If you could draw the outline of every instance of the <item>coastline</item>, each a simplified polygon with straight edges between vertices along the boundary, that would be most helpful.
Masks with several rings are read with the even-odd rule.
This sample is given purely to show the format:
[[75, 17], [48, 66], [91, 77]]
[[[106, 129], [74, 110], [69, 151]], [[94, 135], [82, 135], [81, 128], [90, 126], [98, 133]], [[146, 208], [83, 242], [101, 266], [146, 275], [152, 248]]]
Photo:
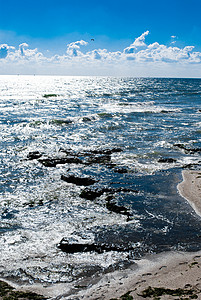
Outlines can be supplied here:
[[[135, 299], [135, 300], [146, 299], [201, 299], [201, 251], [195, 252], [175, 252], [171, 251], [171, 252], [149, 255], [137, 261], [127, 269], [115, 271], [104, 275], [99, 278], [93, 278], [86, 280], [80, 281], [76, 287], [73, 283], [69, 284], [64, 283], [48, 287], [36, 286], [21, 286], [5, 281], [13, 286], [17, 291], [32, 292], [45, 296], [39, 299], [63, 300], [98, 300], [96, 299], [103, 300], [128, 300]], [[154, 291], [158, 293], [158, 298], [155, 298]], [[22, 298], [26, 300], [31, 298]]]
[[[201, 250], [197, 252], [164, 252], [157, 254], [150, 254], [137, 261], [128, 268], [116, 271], [92, 278], [82, 279], [78, 282], [65, 283], [55, 284], [51, 286], [34, 285], [30, 286], [25, 285], [21, 286], [15, 283], [2, 279], [1, 280], [8, 283], [16, 289], [16, 291], [31, 292], [43, 295], [43, 299], [60, 300], [97, 300], [95, 299], [103, 300], [120, 299], [128, 300], [135, 299], [135, 300], [146, 299], [201, 299]], [[187, 170], [182, 171], [183, 181], [176, 186], [181, 196], [187, 200], [199, 216], [201, 216], [201, 171]], [[3, 299], [0, 295], [0, 300]]]
[[189, 170], [184, 170], [182, 171], [183, 181], [180, 183], [179, 183], [177, 187], [179, 192], [182, 197], [186, 199], [198, 215], [201, 217], [201, 171]]
[[[179, 299], [184, 299], [188, 294], [190, 298], [185, 299], [201, 299], [201, 274], [200, 270], [201, 266], [201, 251], [195, 252], [174, 252], [170, 252], [150, 255], [140, 260], [129, 268], [125, 270], [119, 271], [104, 275], [102, 279], [91, 287], [84, 291], [80, 291], [73, 295], [64, 295], [60, 299], [84, 299], [94, 300], [98, 299], [102, 300], [117, 299], [155, 299], [158, 292], [158, 299], [175, 299], [175, 296], [179, 296]], [[181, 196], [186, 199], [198, 215], [201, 216], [201, 171], [187, 170], [182, 171], [183, 181], [178, 184], [177, 188]]]
[[181, 295], [190, 290], [194, 295], [194, 299], [200, 299], [198, 295], [201, 297], [201, 278], [200, 274], [201, 260], [201, 251], [193, 253], [173, 252], [163, 253], [149, 256], [137, 262], [137, 267], [134, 265], [128, 269], [111, 273], [104, 276], [102, 280], [85, 291], [81, 291], [75, 295], [67, 296], [64, 295], [61, 299], [81, 299], [85, 300], [88, 299], [93, 300], [98, 299], [103, 300], [118, 299], [122, 299], [122, 297], [130, 296], [130, 298], [124, 298], [127, 299], [155, 299], [151, 294], [145, 298], [141, 295], [150, 287], [164, 289], [164, 294], [157, 299], [176, 299], [174, 294], [172, 298], [171, 296], [165, 293], [165, 289], [175, 290], [179, 288], [181, 289]]

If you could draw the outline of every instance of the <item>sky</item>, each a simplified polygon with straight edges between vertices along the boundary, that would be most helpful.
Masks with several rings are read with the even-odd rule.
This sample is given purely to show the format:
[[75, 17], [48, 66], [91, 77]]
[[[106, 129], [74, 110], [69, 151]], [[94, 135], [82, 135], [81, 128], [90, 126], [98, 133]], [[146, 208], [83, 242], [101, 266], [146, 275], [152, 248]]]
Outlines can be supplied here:
[[6, 0], [0, 0], [0, 74], [73, 75], [149, 76], [158, 77], [201, 77], [201, 0], [167, 0], [126, 0], [122, 1], [116, 0], [103, 0], [99, 1], [83, 0], [72, 1], [66, 0]]

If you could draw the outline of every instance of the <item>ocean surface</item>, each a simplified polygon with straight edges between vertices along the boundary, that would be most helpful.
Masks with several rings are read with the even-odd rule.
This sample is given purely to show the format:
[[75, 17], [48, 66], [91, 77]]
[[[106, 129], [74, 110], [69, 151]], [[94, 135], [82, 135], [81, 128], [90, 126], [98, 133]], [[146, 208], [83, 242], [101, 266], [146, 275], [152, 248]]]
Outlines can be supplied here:
[[[182, 181], [182, 168], [198, 168], [201, 159], [199, 151], [188, 150], [201, 148], [201, 79], [171, 79], [92, 77], [11, 76], [0, 76], [0, 208], [1, 212], [0, 233], [0, 277], [28, 284], [40, 283], [44, 286], [65, 282], [78, 282], [80, 278], [93, 277], [117, 269], [124, 268], [147, 254], [172, 250], [193, 251], [201, 249], [201, 219], [178, 193], [177, 184]], [[70, 243], [106, 244], [121, 248], [122, 251], [111, 250], [98, 253], [94, 251], [71, 253], [65, 252], [57, 246], [64, 237]], [[93, 178], [95, 183], [87, 187], [62, 180], [62, 176], [70, 176], [74, 178]], [[93, 190], [103, 191], [94, 200], [81, 196]], [[46, 163], [57, 161], [52, 165]]]

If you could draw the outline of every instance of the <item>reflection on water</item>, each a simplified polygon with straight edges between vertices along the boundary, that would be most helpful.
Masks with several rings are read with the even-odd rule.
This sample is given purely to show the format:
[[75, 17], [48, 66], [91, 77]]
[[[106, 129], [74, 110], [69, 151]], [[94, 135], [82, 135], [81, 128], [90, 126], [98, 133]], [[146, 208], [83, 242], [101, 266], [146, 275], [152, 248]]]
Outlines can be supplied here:
[[[197, 250], [201, 248], [200, 233], [200, 219], [177, 193], [176, 186], [181, 179], [181, 168], [189, 164], [198, 164], [200, 157], [199, 151], [194, 153], [175, 146], [181, 144], [188, 148], [200, 148], [200, 107], [201, 81], [194, 79], [145, 79], [100, 77], [64, 77], [0, 76], [0, 95], [0, 149], [1, 153], [0, 176], [0, 198], [1, 222], [0, 229], [1, 247], [0, 270], [1, 275], [10, 278], [17, 278], [28, 283], [39, 282], [47, 283], [60, 282], [70, 282], [79, 278], [122, 267], [147, 253], [158, 252], [171, 249], [188, 250]], [[94, 252], [69, 254], [61, 251], [57, 246], [64, 236], [72, 243], [104, 243], [134, 247], [131, 252], [122, 252], [110, 251], [99, 254]], [[102, 191], [93, 201], [81, 196], [86, 187], [62, 181], [61, 176], [70, 174], [76, 178], [91, 177], [97, 182], [88, 187], [87, 193]], [[53, 166], [45, 164], [49, 160]], [[129, 211], [129, 216], [122, 212]], [[32, 158], [30, 154], [39, 156]]]

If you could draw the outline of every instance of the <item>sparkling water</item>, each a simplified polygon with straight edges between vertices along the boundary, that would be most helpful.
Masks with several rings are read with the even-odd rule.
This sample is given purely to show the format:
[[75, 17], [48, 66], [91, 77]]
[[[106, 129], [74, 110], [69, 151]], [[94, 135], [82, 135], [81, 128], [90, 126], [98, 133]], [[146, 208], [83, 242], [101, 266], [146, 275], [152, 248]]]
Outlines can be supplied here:
[[[175, 145], [179, 144], [188, 149], [201, 148], [201, 79], [172, 79], [89, 77], [16, 76], [0, 76], [0, 159], [0, 206], [1, 214], [0, 237], [0, 273], [2, 277], [32, 284], [38, 282], [45, 285], [62, 282], [70, 282], [83, 278], [122, 268], [146, 254], [170, 250], [201, 250], [201, 221], [186, 201], [178, 193], [176, 186], [182, 180], [181, 171], [188, 164], [198, 165], [200, 160], [200, 151], [193, 153]], [[130, 216], [110, 211], [107, 206], [108, 192], [104, 193], [93, 201], [80, 197], [82, 192], [86, 187], [62, 181], [61, 175], [73, 174], [78, 177], [89, 176], [97, 180], [93, 188], [113, 188], [113, 193], [109, 195], [117, 206], [123, 206], [130, 211]], [[58, 248], [58, 244], [64, 237], [72, 243], [105, 243], [133, 247], [132, 251], [111, 251], [100, 253], [91, 252], [68, 254]], [[65, 158], [68, 152], [82, 158], [83, 163], [74, 163], [58, 164], [54, 167], [48, 167], [41, 163], [42, 159], [53, 158]], [[121, 152], [112, 152], [108, 161], [86, 163], [86, 153], [120, 148]], [[31, 152], [38, 153], [41, 157], [37, 159], [28, 159]]]

